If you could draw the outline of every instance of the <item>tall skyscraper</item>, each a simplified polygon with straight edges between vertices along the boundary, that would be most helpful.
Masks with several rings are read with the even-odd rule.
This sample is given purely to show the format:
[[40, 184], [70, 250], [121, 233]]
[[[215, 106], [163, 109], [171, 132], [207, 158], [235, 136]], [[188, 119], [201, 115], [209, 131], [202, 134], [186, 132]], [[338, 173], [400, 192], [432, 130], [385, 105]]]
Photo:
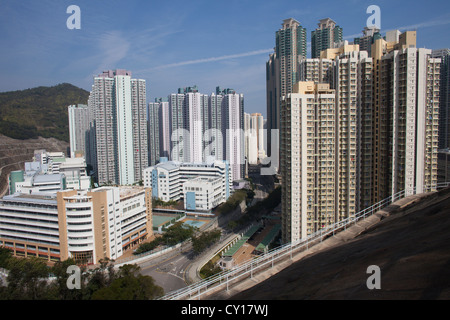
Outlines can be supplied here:
[[185, 108], [187, 115], [188, 125], [186, 129], [189, 131], [189, 162], [201, 163], [204, 159], [203, 151], [204, 149], [203, 135], [206, 128], [204, 127], [208, 125], [207, 109], [208, 103], [207, 95], [201, 94], [196, 88], [185, 92]]
[[205, 144], [203, 140], [203, 136], [205, 131], [209, 125], [208, 118], [208, 96], [199, 92], [197, 86], [189, 87], [179, 88], [177, 94], [171, 94], [169, 97], [169, 111], [171, 122], [170, 121], [171, 143], [171, 151], [172, 160], [187, 162], [202, 162], [204, 157], [203, 152]]
[[397, 31], [393, 31], [386, 34], [386, 40], [381, 38], [374, 41], [372, 48], [374, 82], [373, 123], [374, 130], [373, 139], [374, 156], [373, 161], [373, 202], [380, 201], [398, 191], [405, 190], [410, 194], [415, 187], [417, 192], [422, 192], [424, 187], [433, 187], [437, 178], [437, 158], [439, 98], [439, 75], [440, 59], [431, 58], [431, 50], [416, 48], [416, 31], [408, 31], [401, 33]]
[[279, 81], [280, 77], [279, 60], [277, 59], [276, 52], [270, 55], [269, 59], [266, 64], [266, 99], [267, 107], [266, 105], [267, 119], [267, 154], [272, 157], [275, 152], [272, 152], [272, 130], [276, 129], [279, 130], [280, 126], [280, 113], [279, 100], [280, 96], [279, 89]]
[[432, 50], [432, 57], [441, 59], [440, 76], [440, 95], [439, 99], [440, 103], [439, 108], [440, 112], [439, 117], [439, 149], [445, 149], [450, 148], [450, 49], [445, 49]]
[[132, 109], [132, 121], [133, 143], [134, 173], [134, 181], [140, 181], [143, 179], [142, 172], [148, 165], [148, 143], [147, 120], [146, 86], [146, 81], [138, 79], [131, 79]]
[[298, 64], [301, 59], [307, 57], [306, 34], [306, 29], [301, 26], [299, 22], [291, 18], [283, 21], [282, 28], [276, 32], [276, 56], [279, 60], [280, 74], [280, 91], [280, 96], [284, 96], [288, 93], [292, 92], [292, 89], [295, 83], [297, 83], [299, 79], [298, 74]]
[[[439, 109], [439, 93], [442, 73], [440, 69], [441, 59], [432, 57], [431, 50], [416, 47], [416, 33], [407, 31], [403, 33], [393, 31], [387, 33], [386, 38], [376, 37], [371, 47], [371, 57], [366, 50], [359, 50], [359, 46], [343, 43], [339, 46], [322, 51], [319, 59], [306, 59], [301, 62], [302, 77], [311, 82], [300, 82], [295, 89], [297, 93], [289, 94], [282, 99], [281, 144], [282, 193], [283, 241], [296, 241], [331, 223], [350, 217], [360, 210], [403, 190], [408, 194], [435, 190], [438, 176], [437, 167]], [[326, 109], [325, 98], [334, 97], [333, 104]], [[328, 213], [328, 206], [333, 207], [334, 216]], [[333, 165], [325, 170], [320, 169], [320, 165]], [[323, 77], [325, 68], [329, 71], [329, 77]], [[328, 130], [331, 124], [334, 130]], [[325, 190], [334, 190], [330, 194]]]
[[297, 241], [322, 228], [335, 222], [337, 218], [336, 209], [337, 195], [335, 191], [338, 179], [336, 161], [336, 142], [337, 138], [335, 112], [335, 92], [329, 88], [329, 84], [316, 84], [312, 82], [299, 82], [294, 88], [293, 92], [282, 98], [281, 126], [280, 164], [282, 180], [282, 241], [286, 243]]
[[355, 214], [361, 209], [361, 202], [363, 202], [362, 206], [366, 207], [370, 205], [370, 199], [364, 198], [368, 196], [372, 187], [369, 182], [372, 169], [370, 165], [371, 147], [371, 122], [366, 122], [371, 114], [372, 96], [372, 60], [366, 51], [351, 51], [345, 52], [335, 58], [335, 83], [337, 107], [336, 114], [337, 121], [336, 126], [339, 138], [337, 146], [338, 162], [338, 174], [339, 184], [337, 188], [339, 199], [337, 211], [339, 215], [338, 219], [342, 220]]
[[160, 137], [160, 127], [161, 121], [160, 115], [161, 103], [155, 101], [148, 103], [148, 107], [147, 111], [148, 117], [148, 150], [149, 166], [153, 166], [158, 163], [161, 155], [160, 148], [161, 144]]
[[381, 58], [381, 103], [391, 107], [385, 110], [387, 131], [389, 132], [387, 147], [389, 153], [387, 157], [387, 193], [385, 197], [405, 189], [407, 194], [412, 194], [415, 190], [418, 194], [427, 191], [426, 187], [435, 190], [437, 179], [438, 128], [439, 116], [439, 77], [440, 59], [431, 58], [431, 49], [408, 47], [395, 49]]
[[222, 117], [224, 125], [222, 130], [224, 143], [224, 154], [225, 158], [220, 160], [228, 160], [230, 164], [233, 180], [241, 180], [245, 175], [244, 137], [244, 98], [243, 94], [233, 93], [229, 93], [223, 96], [223, 108]]
[[98, 180], [99, 184], [110, 183], [124, 185], [132, 184], [142, 179], [142, 170], [148, 166], [147, 137], [145, 80], [132, 79], [129, 71], [119, 69], [106, 71], [94, 78], [94, 83], [90, 98], [90, 105], [94, 110], [97, 153], [97, 162]]
[[[231, 166], [234, 180], [243, 179], [245, 166], [244, 151], [244, 94], [238, 94], [232, 89], [226, 89], [216, 88], [216, 92], [209, 95], [200, 93], [196, 85], [192, 87], [179, 88], [178, 93], [169, 94], [167, 107], [168, 113], [164, 109], [163, 103], [159, 103], [160, 111], [159, 115], [160, 145], [166, 145], [170, 140], [170, 151], [169, 158], [174, 161], [203, 163], [211, 156], [218, 160], [228, 160]], [[161, 124], [166, 122], [163, 118], [168, 114], [170, 138], [167, 133], [161, 134]]]
[[224, 127], [223, 118], [224, 120], [223, 111], [223, 101], [224, 93], [218, 86], [215, 93], [211, 93], [209, 97], [209, 127], [206, 135], [208, 155], [215, 156], [216, 160], [221, 160], [225, 159], [224, 152], [224, 147], [223, 147], [225, 135], [223, 135], [223, 125]]
[[371, 203], [372, 141], [372, 58], [368, 56], [367, 51], [360, 51], [358, 45], [349, 45], [342, 41], [341, 46], [321, 51], [321, 58], [301, 60], [300, 67], [302, 80], [318, 83], [328, 83], [332, 89], [336, 89], [336, 118], [340, 120], [336, 122], [336, 129], [339, 134], [339, 142], [336, 147], [339, 156], [337, 160], [339, 171], [338, 175], [339, 183], [335, 190], [339, 195], [338, 207], [336, 209], [341, 219], [351, 216], [361, 209], [370, 205]]
[[325, 18], [320, 20], [318, 24], [318, 28], [311, 33], [311, 58], [320, 58], [320, 52], [326, 49], [330, 48], [334, 48], [337, 44], [343, 40], [343, 29], [337, 25], [336, 26], [336, 22], [329, 18]]
[[69, 127], [70, 147], [70, 156], [75, 157], [75, 152], [82, 152], [85, 157], [86, 153], [86, 147], [88, 147], [86, 144], [86, 133], [89, 129], [89, 110], [87, 105], [80, 104], [76, 105], [72, 105], [68, 106]]
[[269, 60], [266, 65], [267, 106], [267, 123], [268, 155], [272, 154], [271, 150], [272, 138], [272, 130], [280, 130], [280, 99], [292, 91], [293, 85], [299, 81], [298, 66], [300, 60], [307, 57], [306, 29], [297, 21], [292, 18], [283, 20], [282, 27], [276, 33], [276, 41], [275, 52], [271, 54]]
[[87, 166], [90, 170], [89, 174], [92, 178], [94, 182], [98, 182], [98, 173], [97, 152], [96, 129], [95, 112], [96, 108], [94, 103], [95, 99], [95, 95], [93, 93], [94, 89], [94, 85], [92, 85], [92, 89], [88, 99], [88, 103], [89, 125], [88, 130], [86, 133], [86, 145], [87, 143], [86, 152], [86, 160]]
[[170, 158], [170, 133], [171, 135], [170, 128], [170, 122], [169, 103], [167, 99], [159, 99], [159, 110], [158, 114], [159, 124], [159, 142], [160, 146], [159, 148], [160, 152], [160, 156], [163, 157]]
[[[187, 132], [187, 127], [188, 125], [186, 115], [185, 101], [185, 97], [184, 93], [175, 93], [169, 95], [169, 99], [170, 137], [170, 150], [171, 159], [175, 161], [186, 162], [190, 162], [189, 153], [189, 136]], [[187, 152], [185, 151], [187, 148]]]

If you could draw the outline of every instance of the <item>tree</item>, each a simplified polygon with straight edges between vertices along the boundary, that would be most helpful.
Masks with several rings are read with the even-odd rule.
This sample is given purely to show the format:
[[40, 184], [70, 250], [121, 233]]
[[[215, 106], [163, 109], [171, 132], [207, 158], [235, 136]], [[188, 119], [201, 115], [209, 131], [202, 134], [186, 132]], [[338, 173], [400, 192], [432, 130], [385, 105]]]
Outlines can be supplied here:
[[163, 289], [155, 284], [153, 278], [146, 276], [140, 274], [140, 267], [136, 265], [123, 265], [119, 270], [118, 277], [112, 281], [111, 285], [103, 288], [95, 292], [92, 296], [92, 300], [147, 300], [156, 298], [163, 295]]
[[7, 268], [9, 260], [13, 257], [12, 252], [12, 251], [4, 247], [0, 247], [0, 268]]
[[7, 280], [8, 282], [8, 287], [6, 291], [7, 297], [8, 299], [17, 300], [33, 300], [48, 299], [48, 286], [47, 279], [49, 275], [49, 269], [43, 260], [35, 257], [27, 258], [26, 259], [16, 258], [9, 260], [8, 267], [9, 272]]
[[116, 275], [114, 269], [113, 263], [114, 261], [107, 258], [101, 259], [99, 261], [100, 266], [92, 271], [90, 274], [86, 288], [83, 292], [84, 296], [83, 299], [90, 299], [93, 297], [94, 293], [110, 285], [116, 279]]
[[134, 254], [139, 254], [155, 249], [157, 246], [162, 245], [173, 246], [184, 241], [188, 239], [193, 235], [196, 228], [186, 225], [182, 222], [177, 222], [166, 230], [162, 237], [157, 238], [151, 242], [140, 245]]
[[218, 241], [220, 239], [221, 235], [221, 231], [217, 229], [214, 230], [205, 232], [198, 236], [199, 237], [192, 236], [192, 241], [193, 249], [196, 254], [198, 254], [202, 252], [207, 248]]
[[76, 261], [71, 258], [67, 260], [55, 262], [55, 263], [51, 269], [51, 273], [53, 274], [56, 279], [52, 284], [50, 288], [52, 294], [55, 299], [64, 300], [82, 300], [85, 287], [86, 277], [87, 276], [83, 275], [84, 268], [82, 268], [81, 277], [81, 282], [80, 280], [82, 286], [81, 290], [69, 289], [67, 285], [67, 280], [70, 275], [67, 272], [68, 267], [72, 265], [76, 265]]

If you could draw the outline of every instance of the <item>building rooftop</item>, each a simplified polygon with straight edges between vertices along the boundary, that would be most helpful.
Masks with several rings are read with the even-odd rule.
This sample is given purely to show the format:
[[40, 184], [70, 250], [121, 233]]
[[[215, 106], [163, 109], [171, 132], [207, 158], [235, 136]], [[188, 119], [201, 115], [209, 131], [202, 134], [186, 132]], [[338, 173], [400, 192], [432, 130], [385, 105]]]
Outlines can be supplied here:
[[20, 193], [16, 193], [12, 195], [7, 195], [2, 198], [2, 200], [6, 201], [10, 201], [32, 203], [51, 204], [55, 204], [55, 206], [57, 202], [56, 198], [56, 194], [41, 192], [38, 192], [30, 194]]
[[206, 183], [213, 182], [218, 180], [222, 180], [222, 178], [218, 176], [210, 177], [200, 176], [198, 177], [197, 177], [187, 180], [186, 183], [191, 182], [202, 182]]
[[143, 192], [145, 189], [144, 187], [134, 186], [121, 186], [119, 187], [120, 199], [122, 200], [126, 198], [130, 197]]
[[34, 181], [33, 179], [34, 184], [39, 183], [59, 183], [64, 175], [65, 174], [39, 174], [34, 176]]

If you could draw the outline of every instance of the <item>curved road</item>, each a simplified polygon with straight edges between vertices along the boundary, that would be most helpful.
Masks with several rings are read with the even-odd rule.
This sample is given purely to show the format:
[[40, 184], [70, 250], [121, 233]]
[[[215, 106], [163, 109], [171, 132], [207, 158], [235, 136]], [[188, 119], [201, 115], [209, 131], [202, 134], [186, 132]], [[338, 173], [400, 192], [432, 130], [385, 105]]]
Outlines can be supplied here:
[[[185, 287], [200, 280], [196, 275], [197, 269], [205, 256], [213, 254], [222, 246], [229, 242], [230, 238], [235, 234], [225, 232], [227, 231], [216, 224], [209, 227], [209, 229], [219, 228], [222, 232], [222, 236], [220, 241], [199, 256], [194, 254], [190, 243], [184, 245], [180, 248], [164, 255], [144, 262], [138, 263], [141, 269], [141, 274], [150, 276], [154, 279], [156, 284], [163, 288], [165, 294]], [[255, 193], [254, 203], [261, 200], [266, 197], [271, 188], [268, 185], [265, 179], [255, 179], [256, 188]], [[221, 225], [226, 225], [228, 219], [233, 217], [235, 213], [228, 215], [226, 220], [220, 222]], [[239, 210], [236, 214], [241, 215]]]
[[165, 293], [180, 289], [186, 287], [189, 283], [189, 278], [186, 274], [193, 261], [194, 255], [191, 249], [191, 245], [185, 245], [184, 248], [181, 248], [165, 255], [139, 264], [141, 268], [141, 274], [150, 276], [154, 279], [156, 284], [162, 287]]

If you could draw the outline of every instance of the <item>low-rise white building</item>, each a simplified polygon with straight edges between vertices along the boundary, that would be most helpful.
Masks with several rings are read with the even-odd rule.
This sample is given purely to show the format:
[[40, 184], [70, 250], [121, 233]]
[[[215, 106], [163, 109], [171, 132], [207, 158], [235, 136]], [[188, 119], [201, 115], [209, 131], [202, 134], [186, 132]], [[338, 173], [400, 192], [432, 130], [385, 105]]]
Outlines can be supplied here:
[[66, 158], [63, 153], [48, 153], [44, 150], [36, 150], [35, 154], [32, 162], [26, 162], [24, 166], [24, 170], [14, 171], [14, 175], [10, 176], [9, 185], [9, 194], [16, 192], [25, 193], [29, 194], [39, 192], [56, 192], [68, 189], [83, 190], [87, 190], [91, 188], [91, 179], [86, 170], [86, 162], [84, 157]]
[[203, 177], [191, 178], [184, 183], [183, 188], [184, 202], [185, 210], [197, 212], [209, 212], [223, 202], [222, 185], [222, 179], [219, 177]]
[[143, 174], [144, 178], [144, 186], [152, 188], [152, 194], [153, 198], [158, 198], [164, 201], [177, 201], [184, 198], [183, 186], [188, 180], [199, 177], [205, 177], [220, 178], [221, 191], [221, 201], [225, 202], [232, 192], [232, 178], [230, 166], [227, 161], [211, 160], [204, 163], [187, 163], [172, 161], [161, 162], [154, 166], [145, 169]]

